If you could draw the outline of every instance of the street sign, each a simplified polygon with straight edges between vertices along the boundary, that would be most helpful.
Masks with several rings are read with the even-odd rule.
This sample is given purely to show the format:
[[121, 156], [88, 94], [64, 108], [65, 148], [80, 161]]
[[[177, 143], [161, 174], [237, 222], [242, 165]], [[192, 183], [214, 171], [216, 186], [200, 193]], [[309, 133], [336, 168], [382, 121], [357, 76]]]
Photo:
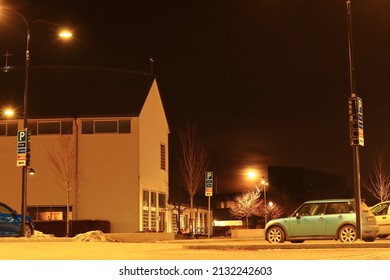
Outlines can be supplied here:
[[17, 166], [29, 166], [30, 156], [30, 135], [28, 129], [23, 129], [25, 130], [19, 130], [17, 134]]
[[358, 97], [351, 97], [353, 98], [349, 98], [349, 112], [350, 134], [350, 142], [351, 146], [364, 146], [364, 141], [363, 118], [363, 110], [362, 99]]
[[213, 173], [212, 171], [208, 171], [206, 172], [205, 173], [205, 196], [212, 196], [213, 192]]

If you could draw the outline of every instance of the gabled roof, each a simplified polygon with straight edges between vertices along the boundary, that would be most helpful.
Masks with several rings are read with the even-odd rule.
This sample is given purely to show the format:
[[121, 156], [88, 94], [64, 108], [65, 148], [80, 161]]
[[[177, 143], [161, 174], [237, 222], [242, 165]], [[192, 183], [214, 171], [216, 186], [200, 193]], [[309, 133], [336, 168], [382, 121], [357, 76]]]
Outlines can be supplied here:
[[[47, 66], [45, 67], [30, 67], [28, 99], [28, 118], [37, 118], [66, 117], [111, 116], [138, 116], [141, 111], [154, 80], [153, 76], [147, 73], [118, 69], [91, 67], [70, 66]], [[16, 106], [21, 114], [23, 110], [24, 67], [15, 67], [6, 72], [0, 71], [0, 107], [11, 105]]]

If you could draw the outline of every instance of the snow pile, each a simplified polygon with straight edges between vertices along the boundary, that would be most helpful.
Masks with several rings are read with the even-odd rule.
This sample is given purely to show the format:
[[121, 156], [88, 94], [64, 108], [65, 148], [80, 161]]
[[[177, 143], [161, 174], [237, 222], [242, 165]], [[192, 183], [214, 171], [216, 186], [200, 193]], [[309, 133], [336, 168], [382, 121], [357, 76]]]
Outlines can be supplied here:
[[48, 234], [43, 234], [45, 233], [35, 230], [34, 229], [34, 234], [30, 237], [35, 238], [48, 238], [52, 237], [52, 236]]
[[84, 233], [82, 233], [77, 235], [73, 238], [75, 241], [90, 242], [109, 242], [114, 241], [114, 240], [107, 238], [103, 232], [99, 230], [93, 230], [95, 231], [91, 231]]

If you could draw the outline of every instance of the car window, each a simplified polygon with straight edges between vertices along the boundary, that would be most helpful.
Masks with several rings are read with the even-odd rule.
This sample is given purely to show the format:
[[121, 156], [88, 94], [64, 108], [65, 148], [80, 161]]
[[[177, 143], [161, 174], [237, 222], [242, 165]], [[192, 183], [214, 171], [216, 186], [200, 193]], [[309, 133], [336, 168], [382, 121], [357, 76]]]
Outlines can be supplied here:
[[352, 212], [350, 207], [348, 203], [342, 202], [339, 202], [335, 203], [329, 203], [327, 211], [327, 214], [335, 214], [348, 213]]
[[301, 216], [308, 216], [319, 215], [324, 214], [326, 204], [324, 203], [307, 203], [309, 204], [305, 204], [296, 212]]
[[6, 207], [2, 205], [0, 205], [0, 213], [7, 214], [11, 214], [11, 211]]
[[371, 208], [372, 213], [374, 213], [376, 215], [386, 215], [388, 214], [389, 204], [380, 204], [378, 205], [372, 209]]

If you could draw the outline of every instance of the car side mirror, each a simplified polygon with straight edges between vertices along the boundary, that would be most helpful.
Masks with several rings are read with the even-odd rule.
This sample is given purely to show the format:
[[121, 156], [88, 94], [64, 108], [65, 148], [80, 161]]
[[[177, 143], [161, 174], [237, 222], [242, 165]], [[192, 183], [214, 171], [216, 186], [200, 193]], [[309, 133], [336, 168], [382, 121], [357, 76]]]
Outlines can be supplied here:
[[15, 216], [13, 217], [17, 216], [17, 211], [16, 210], [12, 210], [12, 216]]
[[300, 219], [300, 215], [301, 214], [297, 213], [295, 215], [297, 219]]

